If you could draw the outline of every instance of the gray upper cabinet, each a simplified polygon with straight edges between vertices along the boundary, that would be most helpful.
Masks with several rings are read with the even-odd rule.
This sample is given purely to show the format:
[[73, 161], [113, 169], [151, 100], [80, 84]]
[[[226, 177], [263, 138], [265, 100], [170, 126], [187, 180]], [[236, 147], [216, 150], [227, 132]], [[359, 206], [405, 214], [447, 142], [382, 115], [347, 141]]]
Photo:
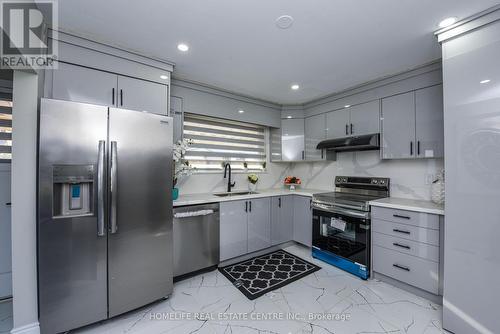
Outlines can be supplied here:
[[121, 76], [118, 76], [118, 107], [126, 109], [144, 111], [157, 114], [166, 115], [168, 114], [167, 106], [168, 96], [168, 86], [156, 83], [133, 78]]
[[248, 200], [248, 252], [254, 252], [271, 246], [271, 199], [269, 198], [263, 198]]
[[63, 100], [115, 107], [126, 109], [142, 111], [164, 115], [168, 115], [168, 86], [161, 84], [139, 79], [128, 77], [75, 65], [58, 62], [58, 69], [52, 71], [52, 88], [46, 91], [52, 91], [46, 97]]
[[275, 245], [290, 241], [293, 239], [293, 226], [294, 196], [280, 196], [276, 197], [272, 197], [271, 202], [271, 241], [272, 245]]
[[444, 153], [443, 144], [444, 140], [443, 119], [443, 108], [442, 85], [438, 85], [382, 99], [382, 159], [430, 158], [435, 157], [442, 157]]
[[417, 157], [421, 158], [444, 157], [444, 138], [443, 107], [443, 89], [442, 84], [428, 88], [415, 91], [416, 113], [416, 131], [417, 153]]
[[304, 119], [282, 119], [282, 153], [282, 161], [295, 161], [304, 160], [305, 156], [304, 143]]
[[282, 132], [281, 128], [271, 128], [270, 131], [270, 155], [271, 153], [270, 160], [271, 162], [275, 162], [282, 161]]
[[342, 110], [334, 111], [330, 112], [326, 114], [326, 122], [327, 130], [326, 128], [327, 138], [329, 139], [342, 138], [348, 136], [350, 132], [349, 126], [350, 120], [350, 112], [347, 108]]
[[293, 221], [293, 233], [295, 241], [307, 246], [310, 247], [312, 246], [312, 219], [311, 198], [307, 197], [299, 196], [294, 196]]
[[379, 100], [369, 102], [353, 106], [349, 108], [350, 112], [350, 120], [349, 133], [352, 135], [357, 136], [378, 133], [380, 132], [380, 104]]
[[318, 143], [326, 138], [326, 118], [325, 114], [320, 114], [305, 119], [305, 160], [312, 161], [324, 160], [324, 154], [323, 150], [317, 150], [316, 147]]
[[105, 72], [82, 67], [59, 62], [58, 69], [53, 70], [53, 79], [52, 94], [51, 98], [70, 101], [109, 106], [116, 106], [117, 75]]
[[221, 261], [242, 255], [247, 253], [248, 249], [247, 243], [248, 237], [248, 231], [246, 207], [246, 201], [232, 201], [230, 202], [224, 202], [220, 203], [220, 259]]
[[382, 159], [394, 159], [415, 158], [415, 95], [413, 91], [408, 93], [397, 95], [382, 99], [382, 150]]

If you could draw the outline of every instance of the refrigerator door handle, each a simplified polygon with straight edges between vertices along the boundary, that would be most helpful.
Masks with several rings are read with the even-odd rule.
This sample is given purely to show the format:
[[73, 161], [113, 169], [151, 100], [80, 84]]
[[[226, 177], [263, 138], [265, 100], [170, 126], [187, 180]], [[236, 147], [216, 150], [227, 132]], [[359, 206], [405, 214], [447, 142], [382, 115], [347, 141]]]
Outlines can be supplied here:
[[117, 233], [118, 226], [117, 225], [117, 142], [112, 140], [111, 145], [111, 173], [110, 184], [111, 192], [110, 190], [111, 195], [110, 206], [110, 233], [113, 234]]
[[105, 140], [99, 141], [98, 150], [97, 176], [97, 236], [101, 237], [105, 235], [105, 226], [104, 203], [104, 186], [105, 178], [104, 180], [105, 156]]

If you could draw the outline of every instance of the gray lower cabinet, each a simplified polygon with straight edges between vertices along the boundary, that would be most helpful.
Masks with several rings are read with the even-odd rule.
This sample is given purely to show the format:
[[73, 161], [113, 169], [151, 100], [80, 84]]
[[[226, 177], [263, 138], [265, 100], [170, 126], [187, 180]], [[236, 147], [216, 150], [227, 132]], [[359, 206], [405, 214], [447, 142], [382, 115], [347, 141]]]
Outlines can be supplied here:
[[310, 247], [312, 246], [312, 215], [311, 198], [302, 196], [293, 196], [294, 203], [293, 214], [293, 233], [295, 241], [307, 246]]
[[305, 160], [312, 161], [317, 161], [325, 159], [325, 154], [324, 150], [317, 150], [316, 147], [319, 142], [326, 139], [326, 117], [325, 113], [320, 115], [312, 116], [305, 119], [304, 127], [305, 139]]
[[248, 200], [248, 253], [271, 247], [271, 198], [263, 198]]
[[281, 131], [282, 131], [282, 146], [281, 157], [282, 161], [297, 161], [304, 160], [305, 156], [304, 143], [304, 119], [283, 119]]
[[58, 69], [53, 71], [52, 79], [51, 96], [47, 96], [49, 98], [115, 107], [126, 109], [149, 112], [164, 115], [168, 115], [168, 86], [161, 84], [139, 79], [128, 77], [75, 65], [58, 62]]
[[437, 85], [402, 94], [397, 95], [382, 99], [382, 158], [387, 159], [430, 158], [443, 157], [444, 153], [443, 96], [442, 89], [442, 85]]
[[294, 196], [280, 196], [271, 198], [271, 245], [277, 245], [289, 241], [293, 240], [293, 234], [294, 200]]
[[347, 108], [345, 109], [329, 112], [326, 115], [326, 120], [327, 130], [326, 128], [327, 138], [330, 139], [343, 138], [349, 136], [350, 131], [349, 127], [350, 119], [350, 112]]
[[440, 216], [431, 214], [387, 208], [372, 207], [372, 237], [373, 271], [426, 291], [436, 295], [441, 294], [442, 270], [442, 254], [440, 250]]
[[220, 260], [222, 261], [248, 253], [248, 230], [246, 206], [247, 201], [232, 201], [228, 202], [220, 202]]
[[222, 261], [266, 248], [271, 247], [271, 197], [257, 199], [225, 202], [220, 202], [220, 260]]

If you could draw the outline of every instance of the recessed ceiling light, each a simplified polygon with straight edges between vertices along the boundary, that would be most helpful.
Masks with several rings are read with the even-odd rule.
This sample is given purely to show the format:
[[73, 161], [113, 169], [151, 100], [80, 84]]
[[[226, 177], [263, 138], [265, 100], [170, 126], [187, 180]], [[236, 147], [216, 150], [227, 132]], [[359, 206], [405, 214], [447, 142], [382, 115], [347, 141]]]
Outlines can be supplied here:
[[275, 22], [277, 27], [281, 29], [287, 29], [291, 27], [294, 21], [293, 17], [289, 15], [283, 15], [279, 17], [278, 17]]
[[288, 117], [287, 115], [287, 119], [291, 119], [293, 117], [289, 115]]
[[344, 108], [348, 108], [352, 106], [350, 105], [345, 105]]
[[480, 80], [480, 84], [485, 84], [490, 82], [492, 80], [488, 79], [486, 79], [481, 81]]
[[184, 43], [181, 43], [177, 45], [178, 50], [179, 50], [183, 52], [187, 52], [189, 50], [189, 46], [188, 45]]
[[245, 112], [244, 110], [239, 110], [237, 111], [241, 114]]
[[168, 79], [168, 76], [166, 75], [160, 75], [160, 78], [164, 80]]
[[445, 28], [452, 25], [457, 22], [457, 17], [448, 17], [439, 22], [439, 27], [441, 28]]
[[291, 87], [292, 90], [297, 90], [301, 87], [297, 84], [293, 84]]

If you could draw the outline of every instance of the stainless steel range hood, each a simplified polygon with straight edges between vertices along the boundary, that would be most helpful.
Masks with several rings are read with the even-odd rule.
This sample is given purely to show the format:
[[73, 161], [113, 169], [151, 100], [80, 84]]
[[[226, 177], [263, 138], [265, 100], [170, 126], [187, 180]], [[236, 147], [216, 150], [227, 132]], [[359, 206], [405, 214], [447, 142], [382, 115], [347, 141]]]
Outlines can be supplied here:
[[369, 150], [380, 150], [379, 133], [367, 135], [356, 136], [334, 139], [325, 140], [319, 143], [316, 148], [321, 149], [331, 150], [337, 152], [364, 151]]

